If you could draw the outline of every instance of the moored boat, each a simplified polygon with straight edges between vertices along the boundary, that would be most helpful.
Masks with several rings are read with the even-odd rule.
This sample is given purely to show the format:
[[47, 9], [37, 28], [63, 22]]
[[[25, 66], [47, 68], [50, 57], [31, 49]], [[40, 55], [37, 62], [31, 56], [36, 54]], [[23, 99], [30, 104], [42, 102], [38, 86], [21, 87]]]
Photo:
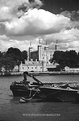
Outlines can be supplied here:
[[79, 91], [78, 86], [75, 86], [75, 87], [67, 83], [41, 83], [43, 82], [39, 83], [38, 83], [39, 81], [34, 77], [32, 78], [36, 79], [34, 80], [38, 82], [35, 83], [35, 82], [31, 84], [30, 85], [28, 81], [28, 84], [25, 84], [21, 82], [17, 83], [19, 82], [13, 82], [10, 86], [10, 88], [13, 94], [13, 96], [17, 96], [24, 97], [24, 99], [28, 100], [33, 98], [32, 97], [37, 99], [41, 99], [45, 101], [64, 101], [68, 102], [79, 101]]

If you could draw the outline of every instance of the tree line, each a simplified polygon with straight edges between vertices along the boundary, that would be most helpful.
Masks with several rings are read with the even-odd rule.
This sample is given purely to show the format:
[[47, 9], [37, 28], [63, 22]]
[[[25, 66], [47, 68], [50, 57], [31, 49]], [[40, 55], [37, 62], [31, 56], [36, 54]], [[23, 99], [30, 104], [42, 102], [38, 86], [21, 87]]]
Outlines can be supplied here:
[[58, 63], [61, 69], [62, 69], [66, 66], [70, 67], [71, 68], [75, 68], [79, 67], [79, 51], [78, 54], [75, 50], [72, 50], [68, 51], [64, 51], [66, 52], [62, 51], [55, 51], [53, 55], [53, 58], [49, 61]]
[[22, 61], [24, 64], [25, 58], [27, 61], [27, 51], [23, 50], [25, 51], [21, 51], [17, 48], [11, 48], [13, 47], [9, 48], [6, 52], [1, 52], [0, 50], [0, 70], [1, 72], [2, 68], [4, 68], [6, 73], [12, 71], [15, 66], [17, 65], [18, 67], [18, 72], [19, 70], [19, 66], [21, 63]]
[[[21, 51], [17, 48], [10, 47], [6, 52], [1, 52], [0, 50], [0, 71], [1, 71], [3, 67], [5, 70], [5, 72], [9, 72], [13, 70], [15, 66], [18, 66], [18, 70], [19, 72], [19, 67], [22, 61], [22, 63], [26, 62], [24, 61], [27, 60], [27, 52], [26, 50], [22, 51]], [[71, 68], [75, 68], [79, 67], [79, 51], [78, 54], [75, 50], [71, 50], [69, 51], [55, 51], [52, 58], [50, 60], [51, 64], [52, 62], [57, 63], [60, 65], [57, 67], [59, 70], [64, 69], [65, 66], [67, 66]], [[33, 52], [35, 53], [31, 53], [31, 57], [33, 60], [36, 59], [38, 60], [38, 52]]]

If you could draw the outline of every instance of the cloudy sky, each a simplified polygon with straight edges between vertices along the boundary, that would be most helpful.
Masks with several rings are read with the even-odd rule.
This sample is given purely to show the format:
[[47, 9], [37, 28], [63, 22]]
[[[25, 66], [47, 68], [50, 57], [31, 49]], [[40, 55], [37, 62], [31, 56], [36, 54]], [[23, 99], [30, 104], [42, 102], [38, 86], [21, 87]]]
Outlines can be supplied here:
[[74, 50], [79, 51], [79, 0], [0, 0], [0, 51], [5, 51], [10, 47], [16, 47], [20, 49], [21, 50], [27, 50], [31, 41], [31, 45], [36, 49], [37, 46], [39, 42], [39, 40], [40, 38], [42, 43], [47, 43], [50, 48], [54, 49], [54, 47], [57, 39], [58, 41], [58, 49], [61, 50]]

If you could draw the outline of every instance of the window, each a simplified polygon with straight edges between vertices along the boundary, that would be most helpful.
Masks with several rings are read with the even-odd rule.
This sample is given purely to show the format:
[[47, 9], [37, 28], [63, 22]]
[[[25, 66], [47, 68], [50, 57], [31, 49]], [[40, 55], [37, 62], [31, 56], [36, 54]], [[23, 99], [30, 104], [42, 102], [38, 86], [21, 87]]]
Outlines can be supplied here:
[[21, 68], [24, 69], [24, 67]]
[[34, 68], [37, 69], [37, 67]]

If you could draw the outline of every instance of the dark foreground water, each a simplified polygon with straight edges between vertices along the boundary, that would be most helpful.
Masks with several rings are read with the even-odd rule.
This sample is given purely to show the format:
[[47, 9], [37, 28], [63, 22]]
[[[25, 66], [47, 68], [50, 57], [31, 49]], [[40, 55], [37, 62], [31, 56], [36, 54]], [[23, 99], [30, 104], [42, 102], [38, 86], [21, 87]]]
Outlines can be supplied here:
[[[33, 100], [30, 102], [23, 104], [19, 103], [19, 98], [13, 98], [12, 92], [11, 92], [9, 88], [10, 88], [10, 84], [14, 81], [20, 81], [24, 78], [20, 76], [21, 77], [0, 77], [0, 121], [79, 121], [79, 104], [73, 103], [53, 102], [37, 102]], [[79, 76], [77, 75], [71, 75], [73, 76], [65, 75], [60, 75], [58, 76], [39, 76], [38, 78], [42, 81], [54, 82], [63, 81], [78, 81], [79, 83]], [[34, 81], [30, 78], [27, 78], [32, 81]]]

